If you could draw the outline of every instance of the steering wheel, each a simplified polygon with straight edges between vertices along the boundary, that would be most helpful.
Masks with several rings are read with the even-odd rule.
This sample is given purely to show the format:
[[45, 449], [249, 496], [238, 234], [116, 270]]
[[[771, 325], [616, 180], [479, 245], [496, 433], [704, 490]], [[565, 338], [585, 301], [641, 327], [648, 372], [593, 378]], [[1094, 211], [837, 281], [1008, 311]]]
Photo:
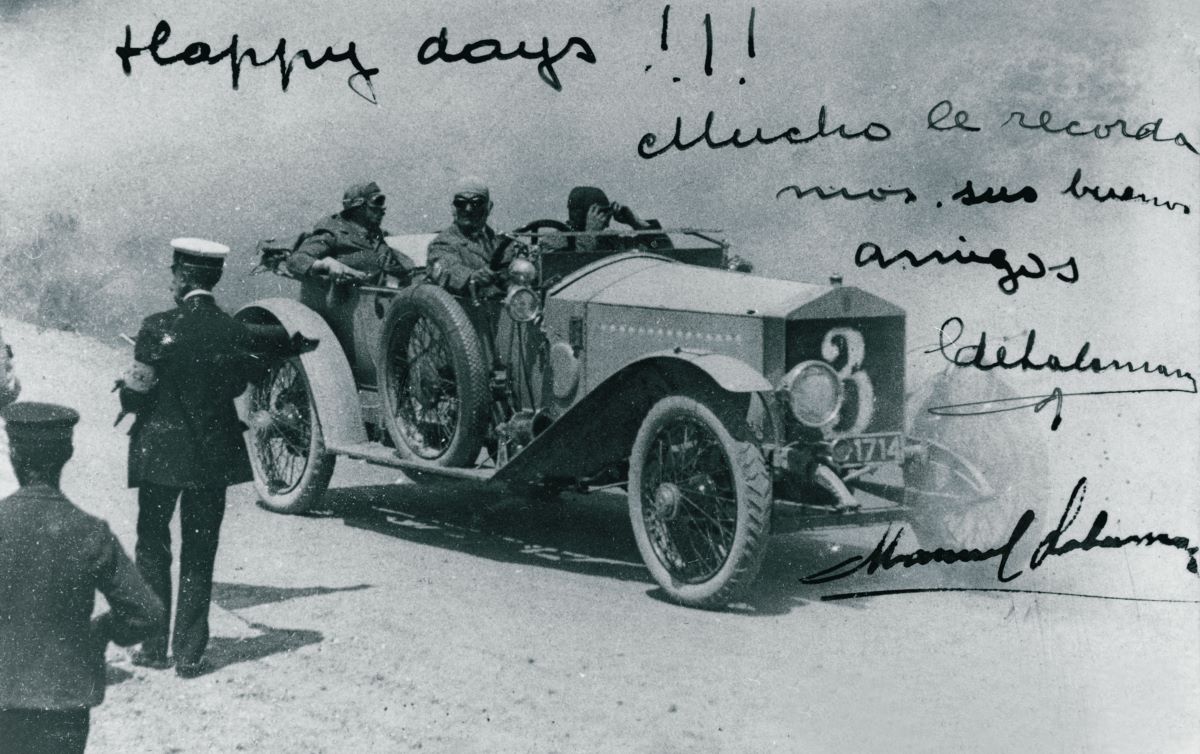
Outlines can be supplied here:
[[530, 245], [536, 245], [538, 238], [537, 234], [530, 232], [544, 228], [548, 228], [568, 233], [570, 229], [565, 223], [551, 219], [543, 219], [533, 221], [501, 235], [501, 239], [496, 246], [489, 266], [494, 270], [498, 270], [500, 260], [504, 258], [506, 251], [514, 242], [518, 242], [518, 236], [528, 235], [530, 239]]
[[537, 244], [538, 240], [538, 234], [533, 231], [544, 229], [551, 229], [563, 232], [570, 232], [570, 227], [566, 224], [560, 221], [552, 219], [539, 219], [525, 224], [514, 230], [514, 234], [529, 234], [531, 244]]

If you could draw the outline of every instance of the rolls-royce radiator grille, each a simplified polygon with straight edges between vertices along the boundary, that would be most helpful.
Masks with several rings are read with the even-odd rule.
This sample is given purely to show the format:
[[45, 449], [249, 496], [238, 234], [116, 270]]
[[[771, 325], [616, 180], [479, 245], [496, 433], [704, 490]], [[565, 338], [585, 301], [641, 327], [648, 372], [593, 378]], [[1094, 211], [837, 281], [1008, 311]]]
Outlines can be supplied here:
[[903, 317], [875, 317], [855, 319], [792, 320], [787, 323], [786, 358], [787, 369], [804, 360], [818, 359], [829, 363], [841, 378], [844, 398], [839, 417], [832, 426], [833, 434], [859, 434], [872, 432], [903, 431], [905, 350]]

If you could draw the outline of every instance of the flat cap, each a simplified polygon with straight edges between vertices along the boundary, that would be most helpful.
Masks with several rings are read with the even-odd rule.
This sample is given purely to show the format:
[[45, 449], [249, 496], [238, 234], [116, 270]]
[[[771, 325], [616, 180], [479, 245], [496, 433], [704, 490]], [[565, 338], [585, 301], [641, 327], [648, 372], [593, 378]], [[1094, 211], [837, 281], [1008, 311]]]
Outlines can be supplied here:
[[382, 193], [380, 188], [376, 182], [372, 181], [370, 182], [354, 184], [348, 187], [344, 192], [342, 201], [344, 209], [350, 209], [367, 203], [371, 197]]
[[596, 204], [608, 207], [609, 201], [604, 191], [599, 188], [591, 186], [577, 186], [571, 189], [568, 198], [568, 217], [570, 226], [576, 230], [584, 230], [587, 214], [590, 207]]
[[176, 238], [171, 241], [175, 263], [184, 264], [201, 267], [221, 268], [230, 251], [229, 247], [216, 242], [197, 238]]
[[40, 445], [71, 442], [74, 427], [80, 417], [77, 411], [61, 405], [33, 402], [16, 402], [0, 410], [0, 417], [5, 421], [5, 428], [11, 446]]
[[460, 179], [456, 182], [454, 190], [454, 197], [477, 197], [490, 198], [489, 189], [482, 179], [472, 176], [468, 176]]

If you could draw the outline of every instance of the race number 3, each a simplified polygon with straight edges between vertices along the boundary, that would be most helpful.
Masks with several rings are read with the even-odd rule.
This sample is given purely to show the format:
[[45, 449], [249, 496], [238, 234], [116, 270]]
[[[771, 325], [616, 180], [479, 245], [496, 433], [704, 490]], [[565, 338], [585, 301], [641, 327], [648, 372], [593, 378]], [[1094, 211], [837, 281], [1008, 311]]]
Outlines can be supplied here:
[[836, 431], [854, 434], [863, 432], [870, 425], [874, 411], [874, 390], [869, 376], [862, 368], [865, 355], [865, 341], [860, 331], [847, 327], [836, 327], [826, 332], [821, 345], [821, 357], [836, 370], [845, 394], [841, 420], [835, 428]]

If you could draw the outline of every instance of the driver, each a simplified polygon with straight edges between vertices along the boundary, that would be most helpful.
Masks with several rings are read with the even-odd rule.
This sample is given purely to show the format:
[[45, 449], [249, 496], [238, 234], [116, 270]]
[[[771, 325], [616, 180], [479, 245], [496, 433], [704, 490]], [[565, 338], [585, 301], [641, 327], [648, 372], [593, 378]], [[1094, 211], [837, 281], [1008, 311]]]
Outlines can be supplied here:
[[510, 244], [506, 249], [497, 239], [497, 234], [486, 223], [492, 207], [489, 189], [482, 180], [471, 176], [459, 180], [455, 187], [452, 201], [453, 224], [438, 234], [430, 243], [428, 250], [428, 265], [435, 270], [434, 275], [441, 278], [442, 285], [456, 293], [463, 293], [473, 286], [478, 293], [498, 292], [502, 276], [497, 270], [507, 265], [514, 250]]
[[[630, 206], [615, 202], [610, 202], [602, 189], [589, 186], [576, 186], [570, 192], [568, 198], [568, 227], [570, 231], [583, 232], [597, 232], [607, 230], [612, 220], [636, 230], [661, 229], [658, 220], [642, 220]], [[543, 251], [573, 250], [582, 252], [599, 251], [616, 251], [640, 248], [651, 250], [673, 248], [670, 239], [664, 234], [641, 235], [630, 238], [611, 235], [589, 235], [565, 237], [547, 233], [542, 243]]]
[[387, 234], [379, 227], [384, 216], [386, 198], [374, 181], [350, 186], [344, 193], [342, 211], [318, 221], [311, 232], [300, 242], [287, 261], [288, 270], [299, 277], [322, 272], [336, 282], [365, 279], [378, 274], [387, 267], [395, 267], [397, 263], [405, 271], [412, 269], [412, 262], [401, 254], [393, 254], [383, 239]]

